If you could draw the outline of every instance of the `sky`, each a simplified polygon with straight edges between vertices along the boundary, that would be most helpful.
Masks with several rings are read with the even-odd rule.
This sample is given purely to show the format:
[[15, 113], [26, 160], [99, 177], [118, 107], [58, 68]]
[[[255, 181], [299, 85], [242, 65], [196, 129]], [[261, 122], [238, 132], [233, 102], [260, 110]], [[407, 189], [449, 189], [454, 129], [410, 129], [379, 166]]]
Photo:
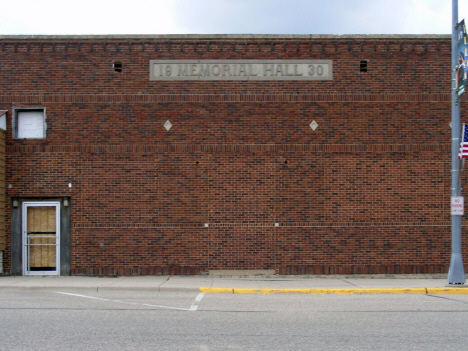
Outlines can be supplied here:
[[[342, 34], [451, 34], [452, 0], [124, 0], [80, 0], [76, 1], [62, 0], [24, 0], [6, 1], [0, 6], [0, 35], [92, 35], [121, 34]], [[468, 13], [468, 0], [458, 0], [459, 21]]]

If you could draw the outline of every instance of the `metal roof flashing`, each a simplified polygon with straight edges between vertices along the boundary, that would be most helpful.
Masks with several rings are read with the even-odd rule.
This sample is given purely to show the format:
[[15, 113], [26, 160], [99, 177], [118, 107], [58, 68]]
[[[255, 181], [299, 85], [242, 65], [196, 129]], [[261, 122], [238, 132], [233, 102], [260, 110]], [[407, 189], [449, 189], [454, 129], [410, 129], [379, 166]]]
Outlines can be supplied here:
[[135, 35], [129, 34], [127, 35], [0, 35], [0, 40], [92, 40], [156, 40], [160, 39], [167, 40], [218, 40], [222, 39], [227, 40], [259, 40], [263, 39], [276, 40], [310, 40], [314, 39], [318, 40], [355, 39], [382, 39], [380, 40], [390, 39], [394, 40], [399, 39], [450, 39], [450, 34], [428, 34], [421, 35], [405, 34], [404, 35], [398, 34], [391, 35], [385, 34], [372, 34], [366, 35], [362, 34], [350, 35], [322, 35], [308, 34], [304, 35], [270, 34], [218, 34], [214, 35], [206, 34], [181, 34], [159, 35]]

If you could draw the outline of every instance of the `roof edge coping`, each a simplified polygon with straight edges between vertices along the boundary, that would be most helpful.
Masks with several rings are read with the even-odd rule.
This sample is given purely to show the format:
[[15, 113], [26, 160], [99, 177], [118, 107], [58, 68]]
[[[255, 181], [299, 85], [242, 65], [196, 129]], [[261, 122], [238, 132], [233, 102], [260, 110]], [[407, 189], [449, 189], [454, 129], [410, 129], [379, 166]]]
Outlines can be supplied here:
[[0, 35], [0, 40], [91, 40], [128, 40], [155, 39], [174, 40], [178, 39], [199, 40], [211, 40], [228, 39], [237, 40], [241, 39], [245, 40], [256, 39], [254, 40], [264, 39], [268, 39], [272, 40], [277, 39], [285, 40], [286, 39], [291, 40], [298, 39], [302, 40], [311, 39], [392, 39], [446, 39], [451, 38], [451, 34], [426, 34], [422, 35], [406, 34], [382, 34], [330, 35], [324, 35], [308, 34], [304, 35], [272, 34], [218, 34], [214, 35], [206, 34], [181, 34], [159, 35], [135, 35], [129, 34], [127, 35]]

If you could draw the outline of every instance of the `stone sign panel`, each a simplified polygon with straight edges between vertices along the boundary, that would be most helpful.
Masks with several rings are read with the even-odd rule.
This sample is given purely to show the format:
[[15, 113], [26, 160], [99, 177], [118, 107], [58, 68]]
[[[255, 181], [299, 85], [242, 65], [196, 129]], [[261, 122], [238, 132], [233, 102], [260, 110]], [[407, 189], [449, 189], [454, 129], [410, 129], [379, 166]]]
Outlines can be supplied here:
[[209, 81], [230, 80], [250, 80], [254, 81], [263, 80], [332, 80], [332, 60], [150, 60], [150, 80], [156, 81], [159, 80], [165, 81], [178, 80], [205, 80]]

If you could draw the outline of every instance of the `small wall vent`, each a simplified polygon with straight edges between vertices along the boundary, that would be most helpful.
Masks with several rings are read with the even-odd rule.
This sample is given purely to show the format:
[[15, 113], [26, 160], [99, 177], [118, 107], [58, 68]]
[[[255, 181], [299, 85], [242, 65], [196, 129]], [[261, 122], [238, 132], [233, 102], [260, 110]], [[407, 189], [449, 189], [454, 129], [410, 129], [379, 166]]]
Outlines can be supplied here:
[[361, 60], [360, 63], [360, 72], [367, 72], [368, 68], [368, 60]]
[[114, 62], [113, 65], [114, 71], [117, 72], [122, 72], [122, 62]]

